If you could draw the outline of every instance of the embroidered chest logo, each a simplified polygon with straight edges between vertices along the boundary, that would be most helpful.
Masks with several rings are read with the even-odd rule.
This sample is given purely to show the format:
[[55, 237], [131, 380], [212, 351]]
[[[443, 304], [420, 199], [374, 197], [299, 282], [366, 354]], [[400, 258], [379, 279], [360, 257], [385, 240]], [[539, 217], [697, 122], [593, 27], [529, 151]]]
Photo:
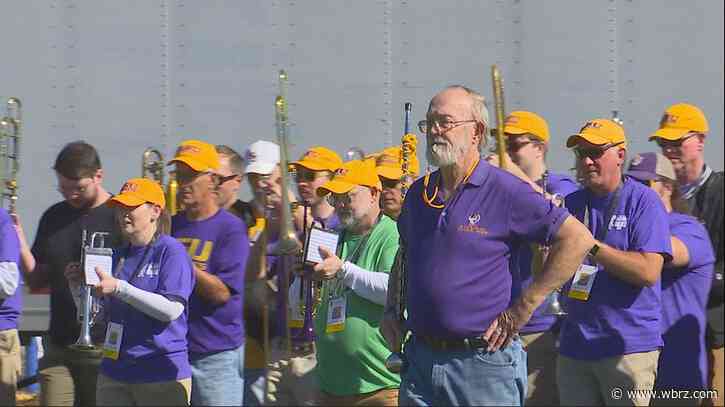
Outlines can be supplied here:
[[621, 230], [625, 229], [627, 226], [627, 217], [624, 215], [617, 215], [612, 217], [608, 226], [608, 229]]
[[468, 225], [459, 225], [458, 230], [459, 232], [468, 233], [473, 233], [478, 234], [483, 236], [488, 234], [487, 229], [478, 225], [481, 219], [480, 213], [475, 213], [468, 216]]
[[146, 265], [143, 270], [139, 273], [139, 278], [152, 278], [158, 276], [159, 272], [159, 268], [158, 264], [155, 264], [151, 263], [147, 265]]

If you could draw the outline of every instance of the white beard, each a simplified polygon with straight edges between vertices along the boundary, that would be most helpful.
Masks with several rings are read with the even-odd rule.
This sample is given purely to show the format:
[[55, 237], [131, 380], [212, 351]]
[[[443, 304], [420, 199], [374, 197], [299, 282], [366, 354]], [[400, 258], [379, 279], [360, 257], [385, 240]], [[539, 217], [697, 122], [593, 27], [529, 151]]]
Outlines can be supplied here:
[[456, 163], [459, 158], [464, 156], [467, 151], [464, 144], [460, 145], [450, 144], [452, 143], [440, 144], [435, 144], [429, 143], [426, 150], [426, 159], [434, 166], [441, 168], [448, 167], [456, 164]]

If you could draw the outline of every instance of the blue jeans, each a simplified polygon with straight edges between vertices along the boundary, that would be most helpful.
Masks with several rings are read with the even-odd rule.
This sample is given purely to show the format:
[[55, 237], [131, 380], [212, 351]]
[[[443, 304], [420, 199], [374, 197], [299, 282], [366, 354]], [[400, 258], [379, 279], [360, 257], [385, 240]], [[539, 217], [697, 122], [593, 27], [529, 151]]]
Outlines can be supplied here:
[[243, 402], [244, 380], [243, 372], [244, 368], [244, 344], [236, 349], [209, 354], [190, 354], [192, 374], [191, 406], [241, 406]]
[[479, 349], [448, 351], [436, 351], [413, 336], [405, 347], [404, 355], [406, 364], [401, 374], [401, 385], [399, 395], [400, 406], [465, 405], [496, 405], [519, 406], [523, 405], [526, 393], [527, 375], [527, 367], [526, 354], [518, 338], [505, 348], [494, 352], [488, 352], [484, 349]]
[[248, 369], [244, 369], [244, 398], [245, 406], [260, 406], [264, 405], [265, 377], [266, 369]]

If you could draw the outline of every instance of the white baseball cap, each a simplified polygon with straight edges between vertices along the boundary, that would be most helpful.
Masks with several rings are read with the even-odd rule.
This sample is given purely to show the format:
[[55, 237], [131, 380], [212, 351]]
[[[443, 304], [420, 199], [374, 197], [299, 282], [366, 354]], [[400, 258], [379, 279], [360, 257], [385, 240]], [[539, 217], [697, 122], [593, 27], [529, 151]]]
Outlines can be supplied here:
[[260, 141], [253, 142], [245, 152], [244, 157], [246, 163], [245, 174], [249, 174], [251, 173], [265, 175], [271, 174], [280, 161], [280, 148], [276, 143], [260, 140]]

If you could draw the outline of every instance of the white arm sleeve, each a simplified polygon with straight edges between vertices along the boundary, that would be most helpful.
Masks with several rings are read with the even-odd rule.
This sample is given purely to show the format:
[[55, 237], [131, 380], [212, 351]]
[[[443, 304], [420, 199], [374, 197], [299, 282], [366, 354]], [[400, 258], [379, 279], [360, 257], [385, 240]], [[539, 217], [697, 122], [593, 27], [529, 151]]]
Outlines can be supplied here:
[[376, 304], [386, 306], [388, 283], [389, 274], [382, 272], [375, 272], [366, 270], [350, 262], [344, 261], [342, 270], [344, 273], [343, 280], [344, 284], [352, 289], [355, 293], [368, 300]]
[[15, 262], [0, 262], [0, 299], [5, 299], [15, 294], [16, 291], [19, 284], [19, 280], [20, 276], [18, 266]]
[[143, 290], [136, 287], [123, 280], [118, 280], [118, 285], [114, 294], [118, 298], [145, 314], [153, 318], [163, 322], [171, 322], [180, 316], [185, 308], [180, 302], [170, 300], [162, 295]]

